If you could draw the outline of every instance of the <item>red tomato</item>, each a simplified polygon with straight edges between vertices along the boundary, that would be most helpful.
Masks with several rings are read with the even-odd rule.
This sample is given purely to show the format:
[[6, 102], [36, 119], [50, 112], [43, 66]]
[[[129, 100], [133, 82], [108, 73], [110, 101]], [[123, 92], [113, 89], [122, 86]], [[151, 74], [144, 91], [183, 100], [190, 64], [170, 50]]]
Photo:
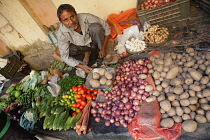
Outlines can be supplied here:
[[81, 109], [81, 110], [86, 106], [80, 106], [79, 109]]
[[80, 94], [76, 94], [74, 95], [75, 99], [80, 98], [83, 96]]
[[77, 114], [78, 113], [82, 111], [80, 109], [76, 109]]
[[87, 102], [83, 100], [80, 102], [81, 106], [86, 106]]
[[84, 89], [82, 89], [78, 92], [81, 94], [84, 94]]
[[87, 89], [86, 92], [89, 93], [90, 93], [90, 89]]
[[77, 115], [78, 113], [77, 112], [73, 112], [72, 115], [73, 116]]
[[77, 103], [72, 103], [72, 107], [77, 107]]
[[85, 98], [86, 98], [86, 95], [88, 94], [82, 94], [82, 97]]
[[77, 98], [76, 101], [77, 103], [81, 101], [82, 99], [81, 98]]
[[98, 94], [98, 90], [94, 90], [94, 92], [93, 92], [95, 95]]
[[96, 100], [96, 96], [92, 96], [92, 100]]
[[76, 107], [79, 108], [81, 104], [80, 102], [76, 104]]
[[87, 100], [92, 100], [92, 97], [89, 93], [86, 97]]

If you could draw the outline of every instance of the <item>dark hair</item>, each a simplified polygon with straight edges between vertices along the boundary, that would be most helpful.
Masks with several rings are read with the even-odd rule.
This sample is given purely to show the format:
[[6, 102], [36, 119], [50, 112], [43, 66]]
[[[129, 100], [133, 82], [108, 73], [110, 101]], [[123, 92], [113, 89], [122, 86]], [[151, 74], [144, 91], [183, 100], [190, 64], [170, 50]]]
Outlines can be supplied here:
[[57, 16], [61, 22], [61, 18], [60, 17], [63, 11], [74, 12], [76, 14], [75, 8], [71, 5], [69, 4], [63, 4], [59, 6], [57, 10]]

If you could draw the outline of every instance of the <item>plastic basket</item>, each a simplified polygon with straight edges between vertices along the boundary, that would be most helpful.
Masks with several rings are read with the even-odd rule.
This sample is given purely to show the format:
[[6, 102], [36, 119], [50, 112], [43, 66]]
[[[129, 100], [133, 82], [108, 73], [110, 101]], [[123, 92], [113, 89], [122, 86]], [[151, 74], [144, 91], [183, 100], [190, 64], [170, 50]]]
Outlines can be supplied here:
[[210, 13], [210, 1], [208, 0], [196, 0], [197, 5], [202, 9], [207, 12]]
[[137, 3], [137, 8], [136, 8], [140, 21], [143, 26], [146, 21], [149, 21], [151, 25], [157, 25], [155, 24], [167, 26], [173, 24], [174, 24], [180, 21], [187, 20], [190, 15], [190, 0], [177, 0], [174, 2], [152, 9], [148, 10], [140, 10], [140, 4], [147, 0], [138, 0]]
[[0, 69], [0, 74], [4, 76], [5, 78], [9, 79], [13, 78], [13, 77], [15, 74], [19, 69], [23, 63], [18, 57], [19, 56], [12, 55], [14, 56], [9, 57], [8, 59], [8, 63], [5, 67]]

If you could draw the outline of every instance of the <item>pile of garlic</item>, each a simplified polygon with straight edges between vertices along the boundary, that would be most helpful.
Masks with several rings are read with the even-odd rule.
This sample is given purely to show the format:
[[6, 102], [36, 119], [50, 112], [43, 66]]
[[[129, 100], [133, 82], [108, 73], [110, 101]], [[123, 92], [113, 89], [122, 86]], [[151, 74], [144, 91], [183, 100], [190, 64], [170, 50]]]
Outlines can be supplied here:
[[125, 45], [126, 49], [130, 52], [135, 53], [142, 51], [146, 48], [146, 44], [145, 41], [143, 41], [137, 38], [132, 38], [129, 40], [127, 40]]

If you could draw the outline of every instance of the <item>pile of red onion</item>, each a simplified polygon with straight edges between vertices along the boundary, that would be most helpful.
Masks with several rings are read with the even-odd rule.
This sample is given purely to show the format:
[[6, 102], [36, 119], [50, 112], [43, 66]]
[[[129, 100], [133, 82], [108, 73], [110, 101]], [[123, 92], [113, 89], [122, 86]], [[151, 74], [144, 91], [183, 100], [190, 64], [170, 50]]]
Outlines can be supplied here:
[[108, 126], [112, 123], [113, 123], [117, 126], [124, 125], [122, 126], [127, 127], [128, 124], [133, 118], [139, 110], [140, 109], [140, 105], [143, 100], [146, 100], [147, 97], [152, 94], [152, 90], [151, 92], [146, 92], [145, 90], [145, 86], [149, 84], [144, 80], [139, 78], [140, 73], [141, 74], [145, 74], [147, 75], [149, 70], [147, 67], [148, 64], [151, 64], [151, 61], [147, 59], [138, 59], [140, 60], [122, 62], [122, 65], [118, 66], [116, 70], [116, 75], [115, 80], [113, 83], [113, 87], [111, 91], [101, 91], [98, 93], [104, 96], [105, 96], [106, 101], [102, 103], [103, 102], [97, 102], [93, 101], [92, 103], [92, 107], [91, 112], [95, 118], [95, 122], [100, 122], [100, 119], [103, 118], [106, 120], [104, 125]]
[[148, 0], [144, 2], [140, 5], [140, 9], [143, 10], [144, 9], [149, 10], [154, 8], [159, 7], [163, 5], [165, 5], [175, 1], [176, 0]]

